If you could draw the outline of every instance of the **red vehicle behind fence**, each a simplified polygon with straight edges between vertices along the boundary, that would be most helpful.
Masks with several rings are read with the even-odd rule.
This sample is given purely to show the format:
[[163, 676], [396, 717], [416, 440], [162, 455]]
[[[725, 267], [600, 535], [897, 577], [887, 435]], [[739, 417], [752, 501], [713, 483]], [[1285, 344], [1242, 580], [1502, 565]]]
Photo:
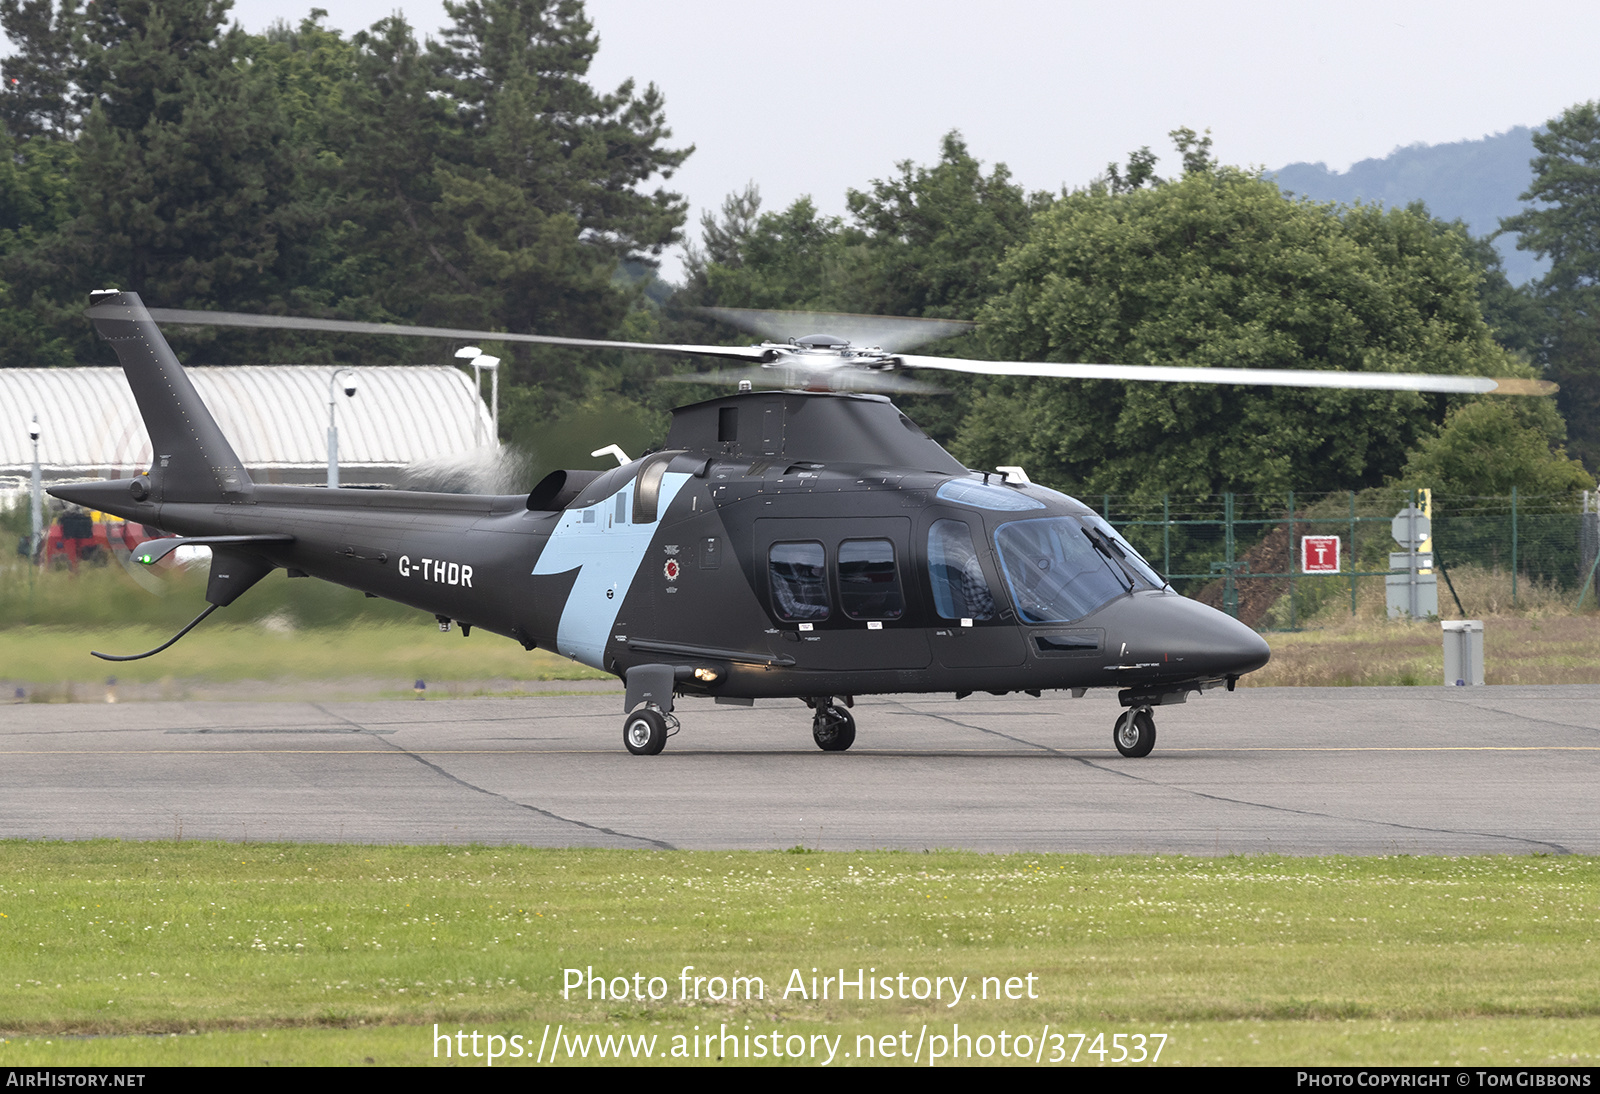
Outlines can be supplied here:
[[155, 537], [141, 524], [116, 520], [94, 520], [98, 515], [79, 510], [66, 512], [47, 530], [41, 562], [46, 566], [68, 565], [75, 572], [80, 561], [101, 565], [110, 563], [112, 549], [131, 551], [140, 544]]

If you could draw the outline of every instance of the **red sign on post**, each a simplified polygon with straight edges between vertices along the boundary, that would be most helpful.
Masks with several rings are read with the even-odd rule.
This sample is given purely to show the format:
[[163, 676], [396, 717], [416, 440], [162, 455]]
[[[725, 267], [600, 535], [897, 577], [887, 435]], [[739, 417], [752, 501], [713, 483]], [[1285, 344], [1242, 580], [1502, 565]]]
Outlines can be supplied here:
[[1335, 574], [1340, 572], [1340, 536], [1303, 536], [1302, 541], [1302, 572], [1308, 574]]

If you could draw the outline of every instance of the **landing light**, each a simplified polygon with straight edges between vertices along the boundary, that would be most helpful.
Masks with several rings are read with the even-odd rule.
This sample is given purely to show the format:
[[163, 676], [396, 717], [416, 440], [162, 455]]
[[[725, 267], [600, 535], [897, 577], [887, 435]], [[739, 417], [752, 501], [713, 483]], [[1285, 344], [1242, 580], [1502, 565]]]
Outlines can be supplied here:
[[694, 677], [698, 680], [705, 682], [713, 682], [720, 676], [716, 670], [705, 668], [696, 668], [694, 671]]

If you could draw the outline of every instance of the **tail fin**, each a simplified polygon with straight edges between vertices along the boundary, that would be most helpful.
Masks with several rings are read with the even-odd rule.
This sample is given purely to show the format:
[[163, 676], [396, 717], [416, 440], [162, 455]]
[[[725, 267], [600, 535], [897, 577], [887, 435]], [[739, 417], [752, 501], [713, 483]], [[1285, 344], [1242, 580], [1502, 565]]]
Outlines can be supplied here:
[[149, 475], [152, 501], [208, 501], [249, 491], [252, 481], [136, 293], [109, 290], [91, 293], [91, 306], [87, 312], [101, 338], [110, 343], [121, 363], [153, 445], [153, 460]]

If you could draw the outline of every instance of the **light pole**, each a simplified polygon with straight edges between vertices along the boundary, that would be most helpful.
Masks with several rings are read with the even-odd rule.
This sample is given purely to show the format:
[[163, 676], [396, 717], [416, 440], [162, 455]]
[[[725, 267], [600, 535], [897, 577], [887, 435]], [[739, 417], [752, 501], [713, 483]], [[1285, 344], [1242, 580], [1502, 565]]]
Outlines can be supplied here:
[[357, 389], [355, 372], [347, 367], [334, 370], [329, 379], [329, 392], [328, 466], [327, 487], [333, 490], [339, 486], [338, 463], [338, 436], [335, 415], [337, 400], [337, 381], [342, 374], [347, 377], [343, 385], [344, 394], [351, 399], [355, 396]]
[[33, 557], [37, 557], [39, 549], [42, 529], [42, 477], [39, 453], [39, 442], [41, 431], [37, 413], [29, 424], [29, 433], [33, 447], [33, 456], [31, 488], [31, 527], [30, 552]]
[[494, 446], [498, 446], [499, 442], [498, 417], [498, 367], [501, 359], [493, 356], [484, 355], [479, 357], [474, 361], [475, 365], [491, 373], [491, 402], [493, 433], [492, 442]]
[[481, 371], [489, 371], [491, 375], [491, 411], [493, 427], [492, 443], [498, 446], [498, 367], [501, 362], [500, 358], [484, 354], [480, 348], [475, 346], [466, 346], [457, 351], [454, 356], [458, 359], [468, 360], [474, 371], [475, 389], [481, 399]]

